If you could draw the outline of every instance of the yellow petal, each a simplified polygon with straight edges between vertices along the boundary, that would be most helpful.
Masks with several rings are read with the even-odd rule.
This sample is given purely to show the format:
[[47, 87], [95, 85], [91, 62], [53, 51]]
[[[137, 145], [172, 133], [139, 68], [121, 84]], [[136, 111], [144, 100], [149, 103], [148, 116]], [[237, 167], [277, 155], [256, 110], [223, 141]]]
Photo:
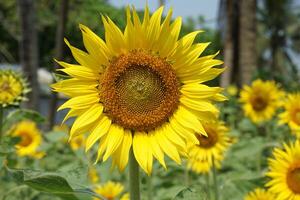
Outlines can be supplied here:
[[90, 107], [92, 105], [98, 103], [99, 99], [99, 97], [97, 93], [93, 94], [83, 95], [82, 96], [74, 97], [70, 99], [63, 104], [58, 108], [58, 111], [64, 109], [69, 108], [73, 108], [78, 110], [82, 109], [86, 109]]
[[90, 134], [87, 139], [86, 144], [86, 151], [88, 151], [101, 137], [107, 133], [111, 125], [111, 120], [106, 116], [102, 116], [98, 124]]
[[124, 133], [124, 137], [122, 143], [113, 155], [112, 154], [115, 163], [117, 164], [120, 171], [123, 171], [125, 168], [128, 162], [129, 157], [129, 153], [132, 143], [132, 135], [131, 131], [127, 130], [125, 130]]
[[107, 146], [106, 151], [103, 157], [103, 161], [106, 161], [111, 154], [114, 153], [119, 146], [122, 142], [124, 135], [124, 130], [122, 127], [115, 124], [112, 124], [110, 127], [109, 131], [107, 134]]

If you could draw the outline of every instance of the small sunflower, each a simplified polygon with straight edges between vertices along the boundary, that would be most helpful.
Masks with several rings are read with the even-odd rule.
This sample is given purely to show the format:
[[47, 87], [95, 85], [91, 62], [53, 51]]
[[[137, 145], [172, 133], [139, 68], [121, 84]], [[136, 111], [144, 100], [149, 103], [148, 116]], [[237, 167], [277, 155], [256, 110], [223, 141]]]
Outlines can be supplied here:
[[238, 93], [238, 89], [236, 85], [230, 85], [226, 88], [226, 92], [231, 96], [236, 96]]
[[178, 40], [181, 27], [181, 17], [171, 22], [172, 11], [170, 10], [162, 23], [163, 7], [159, 8], [150, 18], [148, 6], [146, 8], [142, 22], [134, 8], [132, 11], [127, 7], [127, 25], [123, 33], [109, 17], [102, 17], [105, 30], [105, 42], [84, 25], [79, 25], [83, 35], [83, 40], [87, 53], [72, 46], [66, 41], [75, 59], [80, 65], [57, 62], [65, 68], [60, 70], [69, 75], [70, 79], [61, 81], [53, 85], [53, 89], [70, 97], [71, 98], [58, 109], [71, 108], [65, 119], [73, 116], [77, 117], [71, 129], [70, 134], [71, 139], [81, 134], [89, 133], [86, 144], [86, 151], [99, 141], [98, 160], [106, 161], [112, 155], [113, 164], [118, 166], [120, 170], [124, 169], [128, 161], [129, 150], [132, 146], [135, 158], [143, 170], [150, 175], [154, 156], [165, 168], [166, 166], [164, 159], [165, 154], [179, 164], [181, 163], [180, 153], [181, 149], [185, 149], [187, 142], [198, 143], [195, 132], [200, 135], [206, 135], [202, 122], [214, 120], [219, 111], [212, 103], [212, 101], [222, 101], [226, 99], [221, 93], [221, 88], [207, 86], [203, 83], [214, 78], [224, 71], [224, 68], [214, 68], [224, 62], [215, 59], [217, 54], [199, 57], [210, 43], [204, 43], [192, 44], [199, 31], [193, 32]]
[[245, 196], [244, 200], [272, 200], [276, 199], [274, 194], [267, 190], [259, 188], [256, 188], [256, 189]]
[[27, 87], [28, 85], [24, 78], [18, 73], [16, 71], [4, 69], [0, 69], [0, 103], [2, 107], [6, 107], [11, 105], [15, 106], [20, 104], [20, 102], [26, 99], [24, 95], [30, 91]]
[[300, 142], [299, 140], [293, 143], [290, 143], [290, 145], [284, 144], [284, 149], [275, 148], [273, 152], [274, 158], [269, 158], [269, 171], [266, 175], [272, 179], [266, 185], [271, 188], [269, 190], [277, 195], [279, 200], [300, 200]]
[[223, 122], [214, 122], [210, 123], [203, 124], [205, 130], [208, 136], [196, 135], [199, 141], [198, 145], [193, 144], [189, 145], [188, 150], [188, 156], [189, 158], [188, 163], [188, 167], [194, 171], [198, 173], [208, 173], [212, 165], [212, 158], [214, 158], [215, 164], [218, 169], [221, 165], [220, 163], [224, 158], [224, 153], [228, 148], [230, 144], [230, 139], [227, 134], [228, 130], [224, 125]]
[[300, 93], [296, 93], [294, 94], [290, 94], [287, 96], [287, 100], [284, 105], [285, 111], [279, 115], [280, 119], [280, 124], [288, 124], [292, 132], [293, 133], [299, 137], [300, 137]]
[[85, 144], [86, 140], [84, 135], [80, 135], [71, 140], [69, 144], [70, 144], [71, 148], [71, 149], [75, 151], [85, 146]]
[[[109, 200], [116, 200], [120, 195], [124, 189], [124, 187], [121, 183], [111, 182], [113, 181], [108, 181], [108, 182], [102, 185], [99, 185], [95, 187], [94, 191], [98, 194], [104, 197]], [[99, 198], [94, 198], [95, 200]]]
[[11, 136], [20, 137], [20, 142], [16, 145], [17, 153], [20, 156], [30, 156], [36, 158], [41, 158], [44, 154], [45, 153], [38, 152], [38, 148], [41, 144], [42, 140], [41, 134], [35, 123], [31, 121], [23, 121], [19, 123], [18, 123], [14, 129]]
[[251, 86], [245, 85], [242, 90], [240, 94], [240, 100], [243, 104], [243, 109], [246, 116], [250, 118], [253, 122], [258, 123], [271, 119], [275, 113], [277, 108], [282, 105], [282, 99], [284, 94], [277, 86], [274, 81], [263, 81], [259, 79], [253, 82]]
[[100, 180], [100, 176], [99, 176], [98, 172], [95, 167], [90, 167], [88, 172], [88, 176], [91, 183], [98, 183]]

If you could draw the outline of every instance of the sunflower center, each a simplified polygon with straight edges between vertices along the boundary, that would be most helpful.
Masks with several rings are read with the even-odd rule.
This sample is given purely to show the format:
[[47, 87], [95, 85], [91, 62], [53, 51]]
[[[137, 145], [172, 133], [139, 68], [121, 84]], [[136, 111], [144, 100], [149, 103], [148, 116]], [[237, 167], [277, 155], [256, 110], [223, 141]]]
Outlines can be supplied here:
[[10, 86], [8, 81], [5, 81], [1, 84], [0, 89], [2, 91], [9, 91], [10, 90]]
[[294, 114], [294, 122], [299, 125], [300, 125], [300, 109], [297, 109]]
[[288, 187], [295, 193], [300, 194], [300, 163], [297, 164], [289, 169], [287, 175], [287, 179], [286, 177]]
[[204, 127], [206, 132], [208, 136], [206, 137], [207, 136], [197, 134], [197, 138], [198, 138], [200, 144], [199, 145], [200, 147], [205, 148], [210, 148], [214, 146], [218, 141], [218, 135], [216, 131], [213, 128], [206, 126]]
[[21, 141], [17, 144], [20, 146], [25, 147], [29, 146], [32, 142], [32, 137], [31, 137], [26, 133], [21, 133], [20, 137], [21, 135]]
[[258, 97], [254, 97], [251, 101], [252, 106], [255, 111], [260, 111], [264, 110], [267, 106], [267, 100], [264, 98], [260, 96], [256, 96]]
[[118, 124], [125, 128], [137, 131], [148, 131], [156, 128], [168, 120], [168, 119], [177, 108], [179, 100], [179, 83], [175, 73], [170, 64], [164, 59], [141, 50], [136, 50], [120, 56], [113, 61], [107, 69], [105, 74], [104, 74], [100, 90], [101, 90], [101, 100], [109, 116]]

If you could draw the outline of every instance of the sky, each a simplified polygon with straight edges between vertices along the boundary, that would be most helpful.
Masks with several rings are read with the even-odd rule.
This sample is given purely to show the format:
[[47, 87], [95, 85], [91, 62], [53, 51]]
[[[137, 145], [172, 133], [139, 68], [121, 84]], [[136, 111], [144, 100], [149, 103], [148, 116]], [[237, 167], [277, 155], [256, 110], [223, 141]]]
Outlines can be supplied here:
[[[165, 0], [166, 2], [166, 8], [170, 8], [171, 7], [173, 8], [173, 12], [175, 17], [180, 16], [182, 16], [184, 21], [187, 17], [191, 17], [195, 18], [201, 15], [205, 17], [205, 20], [209, 21], [209, 26], [214, 27], [216, 26], [216, 21], [219, 4], [219, 0]], [[122, 7], [129, 4], [133, 5], [138, 9], [143, 9], [145, 6], [147, 1], [145, 0], [109, 0], [109, 2], [115, 6], [120, 7]], [[158, 8], [158, 0], [148, 0], [148, 4], [150, 8], [151, 12]]]

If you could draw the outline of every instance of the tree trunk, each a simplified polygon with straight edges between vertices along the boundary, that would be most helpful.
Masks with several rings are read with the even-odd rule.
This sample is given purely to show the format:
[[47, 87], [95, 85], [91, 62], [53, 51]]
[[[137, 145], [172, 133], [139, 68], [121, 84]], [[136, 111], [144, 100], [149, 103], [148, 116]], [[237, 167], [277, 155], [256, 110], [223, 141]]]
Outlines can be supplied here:
[[23, 71], [29, 83], [32, 90], [28, 95], [29, 101], [24, 104], [26, 108], [38, 110], [39, 91], [39, 87], [37, 78], [38, 62], [38, 37], [36, 27], [34, 0], [18, 0], [19, 13], [21, 28], [20, 53], [20, 59]]
[[[56, 59], [61, 60], [63, 59], [64, 53], [64, 40], [63, 42], [66, 27], [68, 12], [68, 7], [69, 1], [67, 0], [62, 0], [59, 12], [58, 27], [57, 25], [56, 36], [56, 50], [55, 55]], [[48, 129], [50, 130], [53, 126], [55, 123], [56, 114], [58, 99], [58, 97], [57, 93], [52, 93], [50, 101], [49, 112], [49, 124]], [[53, 66], [55, 67], [51, 70], [53, 71], [58, 68], [59, 68], [59, 65], [55, 62]]]
[[231, 77], [233, 72], [234, 62], [233, 64], [234, 56], [234, 47], [233, 28], [233, 0], [225, 0], [225, 25], [224, 44], [224, 64], [227, 68], [223, 74], [222, 73], [221, 82], [221, 86], [223, 87], [227, 87], [232, 82]]
[[240, 21], [239, 44], [239, 62], [240, 72], [241, 84], [248, 84], [251, 82], [254, 71], [255, 73], [257, 63], [256, 62], [256, 0], [240, 0]]

